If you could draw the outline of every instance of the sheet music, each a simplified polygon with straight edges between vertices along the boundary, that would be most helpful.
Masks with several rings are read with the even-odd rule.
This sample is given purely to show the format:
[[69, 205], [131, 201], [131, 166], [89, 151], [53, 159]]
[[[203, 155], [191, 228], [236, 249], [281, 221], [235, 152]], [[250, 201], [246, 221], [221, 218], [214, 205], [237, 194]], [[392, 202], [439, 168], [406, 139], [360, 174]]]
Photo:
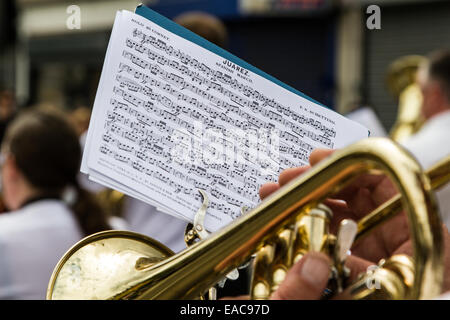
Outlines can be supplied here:
[[91, 179], [156, 206], [165, 212], [190, 221], [202, 203], [198, 188], [203, 190], [210, 196], [205, 225], [208, 230], [215, 231], [239, 216], [243, 206], [254, 207], [259, 203], [258, 189], [264, 183], [277, 180], [278, 175], [283, 169], [307, 164], [309, 155], [314, 148], [339, 148], [367, 136], [367, 129], [244, 68], [131, 12], [123, 11], [117, 14], [96, 98], [83, 157], [82, 172], [89, 174]]

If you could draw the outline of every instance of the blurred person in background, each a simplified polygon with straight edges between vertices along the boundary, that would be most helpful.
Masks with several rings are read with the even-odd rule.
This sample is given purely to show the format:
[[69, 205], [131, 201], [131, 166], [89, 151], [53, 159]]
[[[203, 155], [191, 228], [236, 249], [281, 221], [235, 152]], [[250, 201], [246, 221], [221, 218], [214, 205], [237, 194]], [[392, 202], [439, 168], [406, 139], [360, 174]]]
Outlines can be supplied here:
[[227, 47], [228, 41], [228, 33], [226, 27], [222, 21], [216, 17], [207, 13], [199, 11], [191, 11], [179, 15], [173, 19], [173, 21], [211, 42], [218, 46], [223, 48]]
[[81, 188], [77, 180], [81, 157], [81, 149], [77, 135], [64, 116], [54, 111], [38, 109], [33, 109], [19, 114], [8, 127], [1, 148], [1, 168], [2, 190], [4, 201], [10, 212], [0, 215], [0, 299], [45, 299], [47, 286], [54, 268], [59, 260], [68, 249], [82, 238], [96, 232], [111, 229], [106, 215], [90, 193]]
[[[2, 141], [8, 124], [12, 121], [16, 114], [16, 105], [15, 96], [13, 91], [5, 88], [0, 88], [0, 145]], [[0, 213], [8, 211], [4, 204], [3, 198], [0, 190]]]
[[91, 113], [91, 110], [87, 107], [85, 107], [81, 106], [76, 108], [70, 112], [69, 112], [68, 116], [69, 120], [75, 129], [78, 136], [81, 137], [86, 134], [87, 130], [88, 130]]
[[0, 143], [1, 143], [7, 127], [14, 117], [16, 113], [16, 107], [15, 96], [13, 91], [8, 89], [0, 89]]
[[[423, 168], [427, 169], [437, 162], [450, 154], [450, 144], [448, 140], [450, 137], [450, 50], [440, 50], [430, 54], [426, 63], [419, 67], [418, 76], [418, 82], [423, 96], [422, 113], [425, 120], [424, 124], [418, 132], [408, 138], [408, 139], [401, 144], [412, 153], [417, 159]], [[443, 221], [450, 228], [450, 184], [435, 193], [436, 194]]]

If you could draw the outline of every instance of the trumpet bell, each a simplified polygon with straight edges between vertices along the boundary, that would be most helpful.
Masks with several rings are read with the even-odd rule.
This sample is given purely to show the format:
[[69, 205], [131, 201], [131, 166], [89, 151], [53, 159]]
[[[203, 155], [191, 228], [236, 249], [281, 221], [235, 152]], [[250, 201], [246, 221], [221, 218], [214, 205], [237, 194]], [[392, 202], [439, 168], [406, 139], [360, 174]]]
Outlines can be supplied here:
[[154, 239], [133, 232], [112, 230], [101, 232], [85, 238], [77, 243], [65, 254], [56, 267], [50, 280], [47, 292], [47, 299], [90, 300], [103, 300], [112, 298], [119, 292], [126, 292], [129, 287], [134, 285], [144, 277], [149, 267], [173, 255], [174, 252]]
[[411, 84], [416, 82], [416, 74], [420, 64], [424, 63], [428, 60], [424, 57], [419, 55], [407, 55], [409, 56], [404, 56], [396, 60], [389, 65], [388, 71], [386, 79], [387, 84], [390, 91], [395, 97], [399, 97], [404, 90]]

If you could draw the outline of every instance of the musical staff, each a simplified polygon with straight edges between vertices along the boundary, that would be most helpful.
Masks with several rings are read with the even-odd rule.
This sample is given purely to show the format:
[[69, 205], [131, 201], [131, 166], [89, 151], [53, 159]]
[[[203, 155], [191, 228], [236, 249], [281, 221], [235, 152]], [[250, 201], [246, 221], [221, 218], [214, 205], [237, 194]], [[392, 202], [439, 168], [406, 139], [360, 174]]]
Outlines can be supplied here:
[[254, 207], [259, 203], [258, 190], [262, 184], [276, 180], [280, 172], [285, 168], [307, 164], [309, 155], [317, 147], [334, 148], [337, 141], [336, 126], [333, 119], [325, 116], [326, 112], [318, 113], [308, 109], [312, 107], [301, 99], [283, 100], [279, 90], [267, 90], [264, 86], [255, 84], [258, 76], [246, 70], [245, 78], [231, 71], [229, 62], [224, 68], [223, 58], [209, 53], [201, 54], [178, 41], [175, 36], [162, 37], [163, 31], [152, 32], [157, 25], [134, 16], [126, 21], [127, 31], [117, 33], [114, 48], [108, 49], [109, 62], [95, 107], [98, 111], [94, 120], [95, 129], [89, 141], [96, 149], [89, 153], [90, 163], [95, 170], [127, 186], [128, 190], [134, 190], [150, 203], [158, 203], [173, 209], [176, 214], [191, 219], [201, 202], [197, 189], [203, 189], [209, 195], [212, 224], [217, 227], [241, 214], [241, 206]]

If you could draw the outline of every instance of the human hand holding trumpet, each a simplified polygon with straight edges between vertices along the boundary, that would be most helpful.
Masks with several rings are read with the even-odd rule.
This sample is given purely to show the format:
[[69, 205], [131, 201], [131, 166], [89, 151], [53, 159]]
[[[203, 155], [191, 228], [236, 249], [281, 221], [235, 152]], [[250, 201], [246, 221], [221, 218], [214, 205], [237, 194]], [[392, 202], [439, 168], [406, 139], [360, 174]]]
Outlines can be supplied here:
[[[392, 255], [405, 254], [412, 257], [412, 245], [407, 218], [405, 212], [401, 212], [359, 241], [352, 248], [351, 253], [346, 260], [346, 266], [350, 271], [349, 282], [356, 280], [359, 274], [366, 271], [370, 266], [375, 265], [381, 259], [386, 259]], [[395, 186], [387, 176], [380, 175], [363, 174], [342, 190], [324, 202], [333, 212], [333, 217], [330, 226], [330, 231], [334, 233], [343, 219], [359, 220], [397, 194], [398, 192]], [[285, 280], [272, 295], [271, 299], [317, 299], [321, 298], [328, 282], [330, 271], [331, 261], [328, 255], [320, 252], [312, 252], [307, 254], [287, 272]], [[278, 182], [265, 184], [261, 187], [259, 192], [262, 200], [285, 185], [293, 179], [304, 173], [323, 159], [332, 154], [333, 150], [316, 149], [310, 156], [310, 166], [305, 166], [287, 169], [280, 174]], [[450, 235], [444, 224], [442, 229], [444, 248], [444, 276], [442, 292], [450, 291]], [[338, 299], [349, 298], [348, 290], [334, 297]]]

